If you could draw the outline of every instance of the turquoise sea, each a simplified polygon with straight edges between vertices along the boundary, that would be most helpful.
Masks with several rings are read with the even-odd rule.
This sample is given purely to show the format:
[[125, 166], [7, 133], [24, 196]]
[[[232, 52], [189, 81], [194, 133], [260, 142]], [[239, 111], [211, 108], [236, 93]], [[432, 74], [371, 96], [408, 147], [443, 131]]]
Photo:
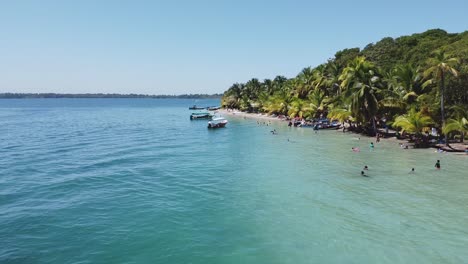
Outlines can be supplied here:
[[[188, 105], [219, 105], [218, 100], [120, 99], [22, 99], [18, 100], [0, 100], [0, 263], [246, 263], [468, 263], [468, 156], [435, 153], [431, 150], [403, 150], [393, 141], [379, 142], [372, 152], [369, 148], [370, 139], [334, 131], [320, 131], [316, 134], [309, 128], [288, 128], [286, 123], [257, 124], [257, 120], [228, 116], [230, 122], [225, 129], [207, 130], [207, 121], [190, 121]], [[360, 177], [363, 165], [369, 165], [368, 177]], [[442, 171], [434, 170], [436, 159], [441, 159]], [[355, 146], [362, 148], [358, 154], [350, 150]], [[271, 129], [277, 129], [278, 135], [271, 135]], [[414, 166], [416, 174], [408, 173]]]

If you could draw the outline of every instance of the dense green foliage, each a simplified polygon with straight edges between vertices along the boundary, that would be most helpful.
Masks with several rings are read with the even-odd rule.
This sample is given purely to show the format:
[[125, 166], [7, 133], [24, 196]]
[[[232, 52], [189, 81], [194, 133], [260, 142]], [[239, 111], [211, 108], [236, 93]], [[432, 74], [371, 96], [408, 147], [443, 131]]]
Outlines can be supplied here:
[[[447, 116], [450, 120], [452, 133], [456, 127], [453, 120], [462, 120], [468, 116], [460, 116], [454, 109], [463, 109], [464, 113], [468, 113], [468, 31], [458, 34], [451, 34], [439, 29], [433, 29], [420, 34], [415, 34], [394, 39], [387, 37], [374, 44], [367, 45], [364, 49], [354, 48], [338, 51], [332, 59], [314, 68], [308, 67], [302, 70], [296, 77], [289, 79], [279, 75], [272, 80], [267, 79], [262, 82], [255, 78], [243, 83], [235, 83], [223, 94], [222, 105], [228, 108], [235, 108], [244, 111], [286, 115], [291, 117], [316, 118], [323, 116], [344, 121], [349, 120], [362, 127], [367, 127], [372, 135], [383, 119], [387, 125], [398, 119], [393, 126], [418, 135], [429, 126], [437, 127], [441, 133]], [[466, 133], [466, 130], [460, 129], [459, 133]]]

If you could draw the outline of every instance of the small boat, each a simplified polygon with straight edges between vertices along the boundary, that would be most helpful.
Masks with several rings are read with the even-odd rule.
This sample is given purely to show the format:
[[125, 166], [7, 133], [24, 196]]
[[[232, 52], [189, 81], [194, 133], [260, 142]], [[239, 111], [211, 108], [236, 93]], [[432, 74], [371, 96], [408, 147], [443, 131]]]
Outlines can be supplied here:
[[199, 107], [195, 105], [194, 105], [190, 107], [189, 106], [189, 110], [202, 110], [206, 108], [204, 107]]
[[211, 106], [206, 108], [208, 109], [206, 110], [213, 111], [218, 110], [222, 107], [218, 106]]
[[225, 118], [221, 117], [217, 117], [208, 122], [208, 128], [221, 128], [225, 127], [228, 122]]
[[191, 120], [198, 119], [211, 119], [213, 116], [214, 115], [209, 112], [195, 112], [191, 114], [190, 117]]

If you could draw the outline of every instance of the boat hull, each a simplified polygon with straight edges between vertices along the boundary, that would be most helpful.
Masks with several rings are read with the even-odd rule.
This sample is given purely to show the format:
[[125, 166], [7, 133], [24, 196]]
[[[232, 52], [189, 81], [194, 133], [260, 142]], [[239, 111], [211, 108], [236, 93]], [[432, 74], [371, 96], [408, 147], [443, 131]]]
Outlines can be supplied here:
[[211, 119], [212, 117], [212, 115], [208, 114], [204, 115], [190, 115], [190, 120], [203, 119]]
[[220, 128], [224, 128], [228, 122], [227, 121], [223, 121], [223, 122], [214, 123], [212, 122], [208, 122], [208, 127], [209, 129]]
[[206, 108], [204, 107], [202, 107], [192, 106], [188, 108], [190, 109], [188, 110], [202, 110]]

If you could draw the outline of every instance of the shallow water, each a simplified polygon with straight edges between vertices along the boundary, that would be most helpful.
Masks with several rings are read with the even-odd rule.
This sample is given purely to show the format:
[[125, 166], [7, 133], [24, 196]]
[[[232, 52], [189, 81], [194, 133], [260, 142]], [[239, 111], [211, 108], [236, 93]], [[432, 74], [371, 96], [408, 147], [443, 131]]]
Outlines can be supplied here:
[[[464, 263], [468, 258], [468, 156], [435, 153], [431, 150], [401, 150], [396, 142], [384, 141], [378, 143], [373, 151], [368, 147], [370, 139], [333, 131], [320, 131], [316, 134], [309, 128], [288, 128], [285, 123], [275, 122], [269, 126], [257, 124], [256, 120], [228, 116], [230, 122], [226, 129], [208, 130], [205, 121], [189, 121], [188, 105], [217, 105], [217, 101], [130, 99], [32, 99], [26, 100], [0, 100], [0, 263], [409, 263]], [[369, 165], [368, 177], [360, 177], [363, 165]], [[434, 170], [434, 162], [441, 159], [442, 171]], [[353, 153], [350, 147], [361, 147], [361, 152]], [[277, 129], [278, 135], [270, 134], [271, 129]], [[416, 174], [408, 174], [413, 166]]]

